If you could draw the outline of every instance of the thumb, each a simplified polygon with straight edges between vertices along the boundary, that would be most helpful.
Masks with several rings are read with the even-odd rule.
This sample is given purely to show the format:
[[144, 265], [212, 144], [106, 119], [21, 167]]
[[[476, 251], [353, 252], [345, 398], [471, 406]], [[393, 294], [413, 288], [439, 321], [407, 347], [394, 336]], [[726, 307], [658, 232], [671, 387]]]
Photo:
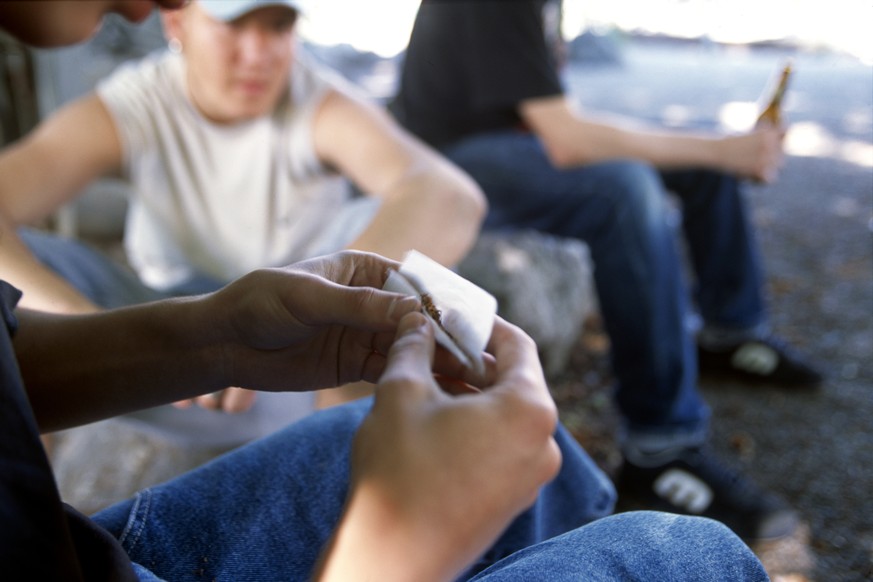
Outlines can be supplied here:
[[381, 387], [389, 388], [395, 385], [402, 390], [412, 390], [416, 386], [433, 386], [435, 383], [433, 379], [432, 366], [435, 348], [434, 334], [429, 321], [424, 315], [418, 312], [413, 312], [403, 317], [400, 322], [395, 340], [390, 349], [387, 358], [386, 366], [379, 383]]

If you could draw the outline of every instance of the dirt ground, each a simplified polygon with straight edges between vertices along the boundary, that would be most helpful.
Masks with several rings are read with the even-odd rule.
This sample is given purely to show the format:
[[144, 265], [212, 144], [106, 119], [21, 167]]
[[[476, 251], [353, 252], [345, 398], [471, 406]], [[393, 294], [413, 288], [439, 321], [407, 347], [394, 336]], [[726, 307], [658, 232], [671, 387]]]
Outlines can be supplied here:
[[[775, 580], [859, 581], [873, 579], [873, 382], [873, 258], [871, 203], [873, 199], [873, 68], [842, 56], [785, 49], [730, 50], [701, 45], [621, 41], [621, 64], [576, 64], [567, 75], [583, 106], [646, 116], [651, 122], [710, 129], [728, 112], [743, 109], [724, 105], [754, 100], [782, 57], [792, 56], [797, 71], [786, 106], [792, 127], [785, 141], [790, 154], [777, 184], [749, 187], [749, 198], [765, 263], [772, 322], [778, 334], [822, 365], [829, 380], [817, 391], [744, 386], [718, 379], [701, 379], [701, 389], [713, 411], [713, 447], [762, 486], [782, 494], [803, 515], [804, 527], [792, 541], [755, 548]], [[565, 423], [609, 473], [619, 461], [612, 439], [615, 418], [609, 391], [608, 341], [594, 320], [579, 340], [579, 349], [569, 369], [552, 384]]]

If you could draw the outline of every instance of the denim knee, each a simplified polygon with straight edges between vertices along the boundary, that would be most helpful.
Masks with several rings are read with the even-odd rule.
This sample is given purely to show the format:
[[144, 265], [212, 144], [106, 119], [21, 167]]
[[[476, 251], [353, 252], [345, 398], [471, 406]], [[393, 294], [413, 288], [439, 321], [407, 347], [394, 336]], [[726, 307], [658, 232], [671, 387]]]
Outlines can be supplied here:
[[665, 215], [665, 190], [659, 174], [655, 168], [646, 163], [630, 160], [622, 160], [603, 165], [606, 174], [602, 181], [602, 188], [616, 210], [616, 218], [635, 221], [639, 227], [648, 231], [662, 226]]
[[521, 580], [540, 579], [546, 571], [550, 580], [623, 580], [627, 579], [656, 581], [691, 580], [705, 582], [726, 580], [763, 582], [769, 579], [763, 567], [748, 547], [726, 527], [712, 520], [653, 512], [633, 512], [611, 516], [544, 542], [518, 551], [475, 577], [475, 581]]

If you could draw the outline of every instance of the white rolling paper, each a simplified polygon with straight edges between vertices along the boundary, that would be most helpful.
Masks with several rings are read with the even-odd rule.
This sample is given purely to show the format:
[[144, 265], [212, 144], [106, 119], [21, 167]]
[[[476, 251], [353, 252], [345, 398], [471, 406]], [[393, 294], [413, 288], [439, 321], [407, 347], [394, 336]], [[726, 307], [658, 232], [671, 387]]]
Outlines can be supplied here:
[[407, 253], [399, 270], [391, 272], [383, 288], [389, 291], [420, 297], [424, 308], [434, 328], [437, 342], [448, 350], [460, 361], [480, 374], [484, 374], [483, 352], [491, 335], [497, 310], [497, 301], [491, 294], [419, 252], [413, 250]]

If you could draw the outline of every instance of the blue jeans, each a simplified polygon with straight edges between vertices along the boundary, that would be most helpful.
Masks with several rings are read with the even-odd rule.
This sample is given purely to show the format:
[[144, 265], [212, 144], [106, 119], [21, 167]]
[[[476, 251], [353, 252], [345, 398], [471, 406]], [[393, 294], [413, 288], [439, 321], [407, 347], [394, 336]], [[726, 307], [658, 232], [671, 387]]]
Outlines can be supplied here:
[[706, 324], [732, 329], [756, 328], [764, 319], [760, 263], [737, 180], [729, 176], [704, 170], [661, 172], [642, 162], [620, 160], [567, 169], [554, 168], [537, 137], [524, 132], [504, 131], [467, 138], [446, 148], [443, 152], [476, 180], [488, 198], [490, 210], [484, 226], [489, 229], [532, 229], [558, 236], [579, 239], [588, 244], [594, 265], [594, 278], [604, 323], [611, 342], [612, 365], [617, 381], [617, 402], [625, 422], [628, 441], [694, 444], [704, 438], [710, 413], [697, 391], [697, 363], [695, 345], [686, 324], [690, 312], [688, 288], [683, 276], [674, 227], [670, 224], [667, 191], [674, 192], [683, 205], [683, 226], [695, 275], [694, 299]]
[[223, 286], [224, 282], [204, 276], [195, 277], [178, 287], [164, 291], [158, 291], [144, 284], [135, 273], [88, 245], [74, 239], [70, 239], [37, 230], [23, 228], [18, 231], [21, 239], [38, 260], [69, 283], [78, 291], [97, 305], [107, 309], [128, 306], [173, 297], [211, 292]]
[[[307, 580], [320, 552], [340, 518], [348, 487], [350, 443], [372, 402], [368, 399], [318, 412], [273, 435], [240, 448], [200, 468], [96, 514], [93, 519], [120, 539], [142, 580]], [[586, 525], [609, 514], [615, 501], [613, 486], [572, 438], [560, 428], [556, 435], [564, 460], [559, 476], [544, 488], [536, 504], [514, 521], [489, 552], [462, 577], [480, 580], [531, 580], [531, 572], [549, 572], [549, 579], [579, 579], [579, 572], [596, 573], [604, 579], [625, 579], [629, 572], [641, 580], [674, 579], [681, 572], [697, 580], [744, 579], [736, 575], [742, 571], [755, 580], [767, 579], [753, 555], [727, 528], [708, 520], [647, 513], [625, 515]]]

